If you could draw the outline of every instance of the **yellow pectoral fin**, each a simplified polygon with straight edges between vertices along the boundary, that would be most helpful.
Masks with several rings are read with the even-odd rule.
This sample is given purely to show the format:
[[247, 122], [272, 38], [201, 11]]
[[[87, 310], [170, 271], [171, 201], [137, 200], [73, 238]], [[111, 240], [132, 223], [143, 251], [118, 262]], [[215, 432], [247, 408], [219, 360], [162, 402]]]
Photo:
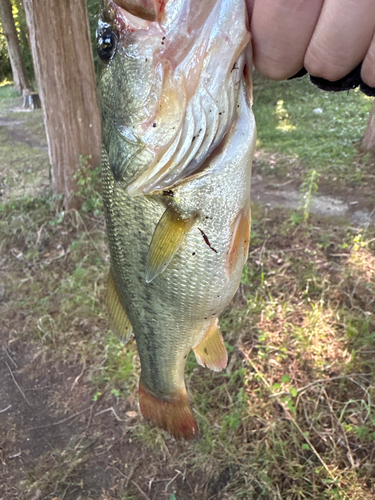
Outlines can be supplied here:
[[212, 370], [216, 371], [220, 371], [227, 366], [228, 358], [227, 352], [217, 319], [209, 327], [203, 340], [193, 349], [198, 363], [202, 366], [206, 366]]
[[162, 216], [155, 229], [149, 249], [148, 254], [145, 279], [148, 284], [166, 269], [173, 257], [180, 247], [183, 241], [185, 236], [192, 226], [197, 218], [197, 216], [193, 216], [189, 218], [183, 218], [175, 207], [169, 206]]
[[110, 270], [108, 278], [107, 289], [107, 301], [109, 312], [109, 318], [110, 326], [113, 332], [116, 336], [120, 340], [126, 343], [129, 339], [131, 335], [132, 331], [132, 326], [129, 319], [121, 304], [117, 293], [112, 275], [112, 271]]

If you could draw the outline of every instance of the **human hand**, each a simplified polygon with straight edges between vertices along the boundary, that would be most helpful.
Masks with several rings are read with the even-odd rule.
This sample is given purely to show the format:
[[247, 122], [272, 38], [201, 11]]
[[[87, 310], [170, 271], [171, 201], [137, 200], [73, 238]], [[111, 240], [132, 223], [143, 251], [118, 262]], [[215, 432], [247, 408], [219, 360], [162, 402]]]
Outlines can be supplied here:
[[264, 75], [277, 80], [289, 78], [305, 67], [311, 75], [333, 81], [343, 78], [363, 61], [361, 72], [362, 79], [369, 87], [375, 87], [375, 0], [247, 0], [253, 44], [254, 65]]

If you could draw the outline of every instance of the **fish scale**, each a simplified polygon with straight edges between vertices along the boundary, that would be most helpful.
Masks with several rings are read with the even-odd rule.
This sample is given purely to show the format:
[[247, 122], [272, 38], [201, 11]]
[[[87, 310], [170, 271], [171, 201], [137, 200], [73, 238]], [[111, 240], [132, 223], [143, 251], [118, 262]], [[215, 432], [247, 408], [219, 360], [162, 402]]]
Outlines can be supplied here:
[[[202, 99], [204, 84], [209, 80], [207, 72], [201, 75], [194, 74], [198, 103], [204, 116], [204, 132], [200, 141], [186, 149], [189, 130], [199, 131], [200, 113], [195, 108], [193, 125], [186, 122], [195, 104], [186, 100], [164, 99], [162, 89], [147, 101], [148, 89], [161, 87], [153, 85], [149, 63], [143, 75], [141, 68], [150, 52], [147, 42], [148, 34], [151, 47], [156, 47], [155, 40], [165, 22], [162, 9], [154, 21], [135, 20], [112, 0], [105, 0], [98, 31], [98, 40], [106, 40], [99, 47], [99, 53], [105, 62], [98, 83], [102, 117], [102, 183], [111, 261], [108, 291], [111, 325], [117, 335], [125, 341], [134, 332], [141, 363], [140, 391], [140, 408], [145, 418], [177, 437], [191, 438], [197, 436], [197, 426], [189, 402], [184, 380], [184, 367], [189, 352], [193, 349], [199, 363], [215, 370], [223, 369], [227, 362], [227, 355], [217, 319], [222, 310], [228, 305], [237, 289], [248, 250], [250, 215], [250, 185], [251, 163], [255, 141], [255, 126], [243, 73], [244, 60], [243, 51], [248, 40], [245, 16], [245, 6], [243, 0], [216, 0], [215, 19], [211, 13], [210, 23], [216, 22], [221, 25], [214, 29], [215, 36], [224, 36], [226, 22], [231, 31], [237, 22], [236, 38], [225, 61], [236, 60], [238, 74], [223, 74], [222, 88], [215, 91], [218, 110], [226, 111], [229, 118], [207, 120], [209, 99]], [[176, 138], [186, 151], [179, 156], [178, 147], [175, 154], [176, 164], [171, 163], [167, 186], [155, 159], [168, 150], [167, 145], [156, 141], [157, 136], [161, 142], [165, 136], [173, 145]], [[174, 80], [170, 79], [164, 88], [175, 96], [181, 94], [181, 79]], [[179, 109], [162, 109], [151, 119], [155, 102], [160, 102], [159, 107], [179, 105]], [[149, 172], [158, 187], [148, 191], [145, 171]], [[169, 64], [159, 46], [155, 65]], [[220, 61], [220, 54], [213, 51], [209, 56], [209, 67], [215, 68], [214, 60]], [[139, 80], [132, 82], [126, 77], [127, 63]], [[130, 60], [126, 57], [128, 44], [132, 44], [132, 53], [139, 56]], [[168, 55], [174, 42], [178, 45], [178, 31], [171, 29], [177, 39], [169, 41]], [[127, 105], [126, 85], [136, 86], [130, 90], [131, 102]], [[209, 47], [222, 46], [222, 42], [216, 44], [213, 35]], [[203, 26], [199, 25], [196, 35], [197, 43]], [[158, 125], [166, 128], [166, 134], [161, 130], [154, 132]], [[176, 9], [183, 8], [183, 2], [176, 2]], [[213, 147], [203, 137], [212, 137]], [[188, 54], [194, 52], [194, 40]], [[138, 102], [136, 88], [137, 84], [140, 89]], [[180, 17], [173, 11], [175, 20]], [[216, 83], [221, 80], [214, 74]], [[171, 7], [173, 0], [166, 2]]]

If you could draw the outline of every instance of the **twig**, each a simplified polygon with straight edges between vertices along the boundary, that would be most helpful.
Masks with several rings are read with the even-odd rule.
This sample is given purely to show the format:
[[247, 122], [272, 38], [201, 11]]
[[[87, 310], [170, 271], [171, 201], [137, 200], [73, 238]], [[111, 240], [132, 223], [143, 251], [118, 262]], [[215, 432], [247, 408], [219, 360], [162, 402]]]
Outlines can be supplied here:
[[59, 425], [74, 418], [87, 411], [92, 409], [94, 405], [91, 406], [79, 412], [64, 419], [57, 422], [52, 423], [44, 425], [31, 428], [28, 430], [36, 430], [53, 426]]
[[10, 367], [6, 361], [4, 361], [8, 369], [13, 380], [13, 381], [21, 393], [26, 402], [29, 406], [33, 406], [31, 404], [26, 397], [22, 389], [16, 380]]
[[106, 412], [111, 411], [114, 415], [116, 419], [117, 420], [121, 422], [126, 422], [126, 420], [122, 419], [119, 418], [116, 413], [113, 407], [110, 407], [95, 414], [95, 416], [97, 416]]
[[271, 183], [269, 184], [270, 186], [278, 188], [278, 187], [282, 187], [291, 183], [294, 182], [295, 179], [290, 179], [292, 180], [289, 180], [279, 184], [275, 184]]
[[335, 420], [336, 420], [342, 431], [346, 445], [347, 449], [347, 455], [351, 464], [353, 470], [354, 468], [355, 470], [355, 464], [351, 449], [348, 441], [346, 433], [341, 422], [337, 417], [333, 409], [329, 398], [327, 393], [325, 389], [324, 388], [324, 392], [326, 399], [326, 400], [331, 412], [331, 414]]
[[46, 221], [45, 223], [43, 223], [40, 227], [37, 232], [37, 237], [36, 246], [39, 245], [41, 237], [41, 234], [43, 229], [47, 223]]
[[[116, 467], [112, 467], [120, 473], [120, 475], [127, 479], [126, 486], [125, 484], [125, 489], [127, 488], [129, 481], [134, 484], [142, 495], [147, 500], [151, 500], [143, 490], [139, 487], [137, 483], [134, 482], [131, 478], [132, 475], [134, 471], [134, 469], [132, 469], [130, 476], [125, 475], [125, 474]], [[107, 469], [110, 468], [109, 466]]]
[[76, 377], [70, 389], [71, 392], [75, 386], [76, 385], [83, 374], [85, 369], [85, 363], [84, 363], [81, 373]]
[[142, 495], [146, 500], [151, 500], [143, 490], [139, 487], [137, 483], [135, 483], [131, 478], [130, 481], [133, 485], [137, 486], [136, 487]]
[[87, 435], [88, 430], [91, 424], [92, 418], [93, 408], [93, 404], [90, 409], [90, 413], [88, 421], [86, 428], [76, 446], [75, 445], [75, 450], [78, 450], [83, 440]]
[[169, 488], [170, 484], [172, 484], [179, 475], [183, 475], [180, 471], [176, 470], [177, 474], [171, 479], [169, 481], [166, 485], [165, 488], [165, 492], [167, 492], [168, 486]]
[[10, 409], [12, 406], [12, 404], [9, 405], [5, 408], [1, 410], [0, 409], [0, 413], [3, 413]]
[[[298, 395], [299, 395], [307, 390], [311, 387], [318, 384], [323, 383], [329, 382], [340, 379], [350, 379], [350, 380], [354, 377], [359, 376], [357, 377], [365, 375], [363, 374], [352, 374], [348, 375], [344, 375], [323, 379], [319, 379], [310, 383], [303, 387], [298, 389], [297, 390]], [[285, 392], [274, 393], [269, 395], [270, 400], [272, 398], [285, 396], [290, 395], [290, 391], [283, 391]]]
[[4, 350], [7, 356], [11, 362], [12, 362], [16, 369], [18, 369], [19, 368], [17, 364], [10, 355], [9, 352], [9, 348], [7, 347], [5, 347]]

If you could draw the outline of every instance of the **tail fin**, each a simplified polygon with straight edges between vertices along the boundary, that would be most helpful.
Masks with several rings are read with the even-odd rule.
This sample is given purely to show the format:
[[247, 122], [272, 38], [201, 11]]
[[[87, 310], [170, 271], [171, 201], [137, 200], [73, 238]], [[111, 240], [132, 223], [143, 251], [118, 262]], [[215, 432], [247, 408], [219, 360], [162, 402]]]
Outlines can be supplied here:
[[139, 389], [139, 402], [142, 415], [149, 421], [160, 428], [168, 432], [177, 439], [183, 438], [189, 440], [197, 437], [198, 431], [198, 427], [191, 409], [187, 393], [177, 393], [176, 395], [163, 398], [159, 398], [145, 387], [140, 380]]

